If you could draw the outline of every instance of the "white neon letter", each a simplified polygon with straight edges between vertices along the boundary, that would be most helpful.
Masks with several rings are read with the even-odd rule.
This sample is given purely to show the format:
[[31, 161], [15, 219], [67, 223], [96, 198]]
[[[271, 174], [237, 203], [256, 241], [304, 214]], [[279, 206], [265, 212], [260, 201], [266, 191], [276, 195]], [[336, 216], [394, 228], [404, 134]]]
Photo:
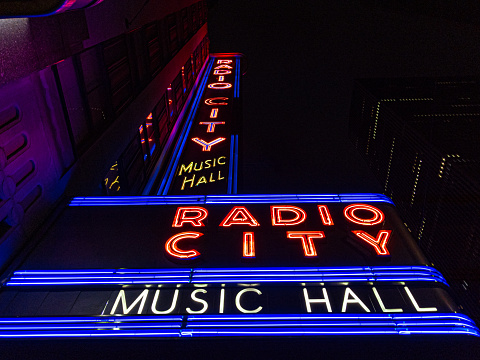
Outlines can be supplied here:
[[322, 299], [310, 299], [306, 288], [303, 289], [303, 290], [307, 312], [311, 313], [312, 312], [310, 303], [325, 303], [327, 308], [327, 311], [331, 313], [333, 311], [332, 310], [327, 292], [325, 288], [322, 288], [322, 290], [324, 298]]
[[192, 310], [188, 307], [187, 306], [186, 311], [190, 314], [201, 314], [205, 312], [208, 308], [208, 303], [204, 300], [196, 297], [196, 293], [200, 292], [203, 293], [207, 293], [207, 291], [203, 289], [196, 289], [198, 290], [194, 290], [191, 294], [191, 298], [196, 302], [202, 303], [203, 305], [202, 309], [201, 309], [197, 311]]
[[224, 313], [224, 309], [225, 293], [225, 289], [222, 288], [220, 294], [220, 300], [219, 313]]
[[141, 301], [137, 314], [141, 314], [143, 310], [148, 294], [148, 289], [146, 289], [142, 291], [142, 292], [135, 300], [131, 305], [127, 307], [126, 298], [124, 290], [120, 290], [112, 309], [110, 313], [111, 315], [115, 314], [118, 304], [121, 300], [122, 306], [123, 314], [127, 314]]
[[399, 312], [403, 312], [403, 309], [399, 308], [397, 308], [389, 309], [385, 307], [383, 302], [378, 292], [375, 287], [372, 287], [372, 289], [377, 300], [383, 312], [395, 312], [395, 313]]
[[[345, 291], [344, 299], [342, 307], [342, 312], [346, 312], [347, 304], [352, 303], [356, 303], [360, 305], [366, 312], [370, 312], [370, 311], [367, 307], [353, 291], [348, 287], [347, 287]], [[350, 299], [350, 294], [352, 297], [352, 299]]]
[[262, 294], [260, 290], [253, 288], [247, 288], [242, 290], [236, 295], [235, 302], [237, 309], [243, 313], [257, 313], [261, 311], [263, 307], [261, 306], [260, 306], [253, 310], [248, 310], [243, 308], [240, 303], [241, 296], [246, 292], [254, 292], [259, 295], [261, 295]]
[[419, 306], [413, 295], [409, 289], [409, 288], [405, 286], [404, 288], [407, 294], [415, 308], [417, 312], [434, 312], [438, 311], [436, 307], [427, 307], [423, 308]]
[[154, 299], [152, 304], [151, 309], [154, 314], [168, 314], [172, 312], [175, 308], [177, 303], [179, 290], [177, 289], [175, 290], [171, 305], [169, 309], [164, 311], [160, 311], [156, 309], [156, 305], [160, 294], [160, 289], [157, 289], [155, 293]]

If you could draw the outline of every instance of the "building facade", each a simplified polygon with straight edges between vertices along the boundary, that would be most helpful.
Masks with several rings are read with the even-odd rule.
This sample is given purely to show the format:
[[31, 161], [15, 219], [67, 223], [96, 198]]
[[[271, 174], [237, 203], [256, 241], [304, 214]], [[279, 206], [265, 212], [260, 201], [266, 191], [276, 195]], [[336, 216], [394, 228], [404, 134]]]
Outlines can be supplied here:
[[384, 193], [394, 201], [405, 224], [431, 262], [444, 273], [457, 295], [457, 300], [479, 321], [480, 285], [479, 281], [480, 247], [479, 235], [480, 195], [479, 173], [480, 154], [476, 148], [480, 131], [480, 82], [476, 79], [368, 79], [356, 81], [352, 104], [349, 130], [351, 139], [381, 183], [384, 187]]
[[[377, 194], [277, 194], [239, 195], [241, 127], [241, 79], [246, 63], [243, 54], [210, 54], [206, 26], [206, 7], [204, 1], [156, 2], [148, 8], [127, 8], [121, 15], [115, 12], [120, 3], [106, 1], [93, 8], [75, 14], [85, 25], [68, 48], [52, 55], [48, 65], [38, 61], [27, 76], [21, 70], [3, 83], [1, 141], [3, 234], [1, 248], [3, 272], [0, 293], [0, 338], [13, 347], [27, 343], [42, 352], [53, 340], [55, 349], [63, 346], [62, 337], [73, 347], [86, 342], [99, 352], [112, 344], [125, 353], [136, 355], [136, 348], [148, 348], [148, 356], [169, 347], [190, 349], [189, 356], [196, 353], [195, 344], [221, 345], [253, 347], [253, 338], [272, 339], [294, 346], [300, 337], [335, 352], [331, 342], [353, 343], [352, 337], [362, 338], [364, 348], [390, 337], [389, 344], [426, 344], [429, 337], [476, 339], [480, 334], [474, 322], [462, 313], [450, 296], [444, 275], [431, 266], [400, 219], [390, 198]], [[73, 14], [67, 14], [52, 27], [60, 26]], [[140, 344], [139, 337], [154, 340]], [[264, 350], [275, 350], [271, 343]], [[99, 356], [93, 351], [86, 356]]]
[[[129, 1], [105, 2], [92, 8], [43, 18], [2, 19], [2, 73], [0, 93], [0, 172], [1, 191], [0, 216], [2, 220], [0, 234], [0, 261], [4, 269], [65, 195], [128, 195], [141, 194], [156, 164], [156, 172], [163, 172], [163, 160], [168, 158], [183, 118], [182, 111], [189, 105], [196, 82], [206, 60], [209, 52], [206, 23], [207, 7], [204, 1], [157, 2], [140, 9]], [[11, 51], [12, 45], [23, 50], [22, 57]], [[118, 13], [117, 7], [123, 7], [122, 13]]]

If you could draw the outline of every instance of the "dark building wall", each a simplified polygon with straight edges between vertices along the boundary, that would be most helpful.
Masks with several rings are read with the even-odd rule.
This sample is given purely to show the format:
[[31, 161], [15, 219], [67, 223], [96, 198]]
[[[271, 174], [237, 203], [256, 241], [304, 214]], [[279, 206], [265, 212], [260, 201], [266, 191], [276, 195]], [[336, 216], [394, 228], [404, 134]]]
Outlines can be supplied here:
[[480, 245], [479, 241], [480, 189], [478, 180], [480, 159], [476, 146], [480, 120], [479, 81], [475, 79], [398, 79], [394, 80], [357, 80], [353, 97], [350, 121], [350, 138], [384, 187], [384, 193], [393, 199], [407, 227], [431, 261], [446, 276], [456, 293], [460, 304], [468, 304], [468, 310], [479, 320], [478, 306], [480, 298], [478, 284]]
[[[11, 38], [6, 28], [0, 28], [9, 40], [6, 44], [24, 45], [30, 53], [18, 57], [18, 53], [2, 52], [2, 63], [9, 75], [3, 78], [3, 85], [0, 89], [0, 264], [4, 267], [64, 195], [106, 194], [102, 183], [110, 168], [120, 159], [131, 175], [127, 193], [140, 193], [161, 153], [167, 151], [166, 142], [189, 95], [208, 53], [206, 6], [203, 1], [157, 2], [155, 10], [134, 6], [133, 1], [122, 1], [125, 6], [123, 10], [116, 1], [107, 2], [93, 9], [44, 18], [0, 20], [27, 26], [25, 38]], [[67, 14], [72, 24], [63, 23], [65, 30], [77, 46], [73, 49], [56, 27]], [[147, 129], [147, 123], [152, 124], [146, 133], [153, 145], [149, 148], [141, 144], [140, 125]], [[180, 88], [180, 98], [169, 91], [170, 83]], [[72, 20], [77, 18], [84, 22], [83, 31], [78, 31], [79, 24]], [[41, 28], [32, 40], [33, 23]], [[22, 67], [28, 57], [39, 60]], [[135, 19], [126, 25], [125, 18]], [[20, 58], [15, 65], [14, 57]], [[108, 20], [102, 22], [98, 16]], [[152, 112], [152, 120], [147, 119]]]

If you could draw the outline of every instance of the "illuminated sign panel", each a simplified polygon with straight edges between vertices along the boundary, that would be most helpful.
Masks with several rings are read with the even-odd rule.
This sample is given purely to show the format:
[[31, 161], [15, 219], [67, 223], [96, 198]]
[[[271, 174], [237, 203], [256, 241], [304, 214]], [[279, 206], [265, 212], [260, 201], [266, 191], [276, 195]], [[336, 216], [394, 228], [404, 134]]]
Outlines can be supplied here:
[[236, 193], [236, 176], [238, 157], [238, 121], [236, 121], [239, 92], [240, 66], [240, 56], [231, 56], [213, 55], [210, 59], [207, 68], [185, 126], [184, 131], [177, 144], [177, 154], [172, 158], [171, 172], [167, 176], [168, 182], [162, 190], [161, 194], [178, 195], [205, 194], [225, 194]]
[[157, 336], [174, 337], [213, 336], [389, 334], [416, 334], [441, 333], [478, 335], [478, 329], [468, 317], [456, 313], [456, 307], [446, 291], [448, 286], [440, 273], [429, 265], [402, 224], [388, 198], [373, 194], [348, 194], [344, 195], [273, 195], [76, 198], [48, 231], [39, 245], [5, 284], [0, 295], [0, 337], [57, 336]]

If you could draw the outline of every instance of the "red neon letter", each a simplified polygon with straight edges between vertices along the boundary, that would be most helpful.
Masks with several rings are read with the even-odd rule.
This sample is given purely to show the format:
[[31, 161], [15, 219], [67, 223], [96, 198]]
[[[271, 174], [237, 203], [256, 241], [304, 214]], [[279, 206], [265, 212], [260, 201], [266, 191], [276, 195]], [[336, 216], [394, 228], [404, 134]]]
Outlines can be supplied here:
[[379, 231], [376, 238], [365, 232], [366, 231], [352, 231], [355, 235], [369, 244], [373, 246], [378, 256], [379, 255], [390, 255], [386, 247], [388, 241], [392, 230], [383, 230]]
[[231, 71], [229, 70], [214, 70], [214, 75], [222, 75], [231, 74]]
[[334, 224], [330, 214], [327, 206], [325, 205], [318, 205], [318, 209], [322, 220], [323, 225], [329, 225], [327, 226], [334, 225]]
[[217, 64], [227, 64], [232, 63], [232, 60], [220, 60], [220, 58], [217, 62]]
[[228, 99], [228, 97], [215, 97], [213, 98], [209, 98], [205, 100], [205, 104], [208, 105], [228, 105], [228, 103], [224, 102], [214, 102], [218, 100], [223, 101], [227, 101]]
[[217, 66], [214, 68], [215, 70], [220, 69], [233, 69], [233, 67], [228, 65], [221, 65]]
[[[348, 206], [344, 210], [344, 215], [346, 219], [354, 223], [362, 225], [376, 225], [384, 221], [385, 218], [383, 212], [377, 208], [373, 206], [364, 204], [353, 204]], [[364, 210], [369, 211], [373, 213], [373, 217], [368, 219], [364, 219], [357, 216], [353, 213], [357, 210]]]
[[165, 249], [167, 253], [176, 258], [181, 259], [191, 259], [196, 257], [200, 255], [200, 253], [194, 249], [190, 250], [182, 250], [177, 247], [178, 242], [183, 239], [196, 239], [204, 234], [197, 232], [184, 232], [173, 236], [166, 241], [165, 245]]
[[298, 238], [302, 240], [302, 244], [305, 256], [308, 257], [316, 257], [317, 253], [313, 241], [314, 238], [325, 238], [323, 231], [312, 231], [308, 232], [300, 231], [287, 231], [287, 238], [294, 239]]
[[178, 207], [177, 210], [172, 227], [182, 227], [184, 223], [191, 223], [195, 227], [199, 227], [204, 226], [203, 221], [207, 217], [208, 213], [205, 208], [192, 206], [193, 207]]
[[227, 89], [232, 87], [232, 84], [230, 83], [213, 83], [208, 85], [208, 88], [213, 89]]
[[254, 233], [252, 232], [244, 232], [243, 235], [243, 257], [255, 257], [255, 252]]
[[[306, 217], [306, 214], [304, 210], [298, 207], [285, 205], [280, 206], [271, 206], [271, 210], [272, 226], [288, 226], [297, 225], [305, 221]], [[282, 218], [282, 212], [288, 212], [292, 213], [296, 216], [291, 219], [286, 219]]]
[[226, 123], [224, 122], [199, 122], [199, 124], [204, 125], [208, 125], [207, 130], [208, 133], [211, 133], [215, 131], [215, 125], [221, 125]]
[[257, 221], [244, 206], [237, 206], [232, 209], [219, 226], [226, 227], [233, 225], [242, 225], [257, 226], [261, 226]]
[[220, 137], [210, 142], [205, 142], [207, 141], [197, 138], [192, 138], [192, 140], [202, 146], [202, 151], [210, 151], [212, 146], [226, 140], [226, 138], [224, 138]]

